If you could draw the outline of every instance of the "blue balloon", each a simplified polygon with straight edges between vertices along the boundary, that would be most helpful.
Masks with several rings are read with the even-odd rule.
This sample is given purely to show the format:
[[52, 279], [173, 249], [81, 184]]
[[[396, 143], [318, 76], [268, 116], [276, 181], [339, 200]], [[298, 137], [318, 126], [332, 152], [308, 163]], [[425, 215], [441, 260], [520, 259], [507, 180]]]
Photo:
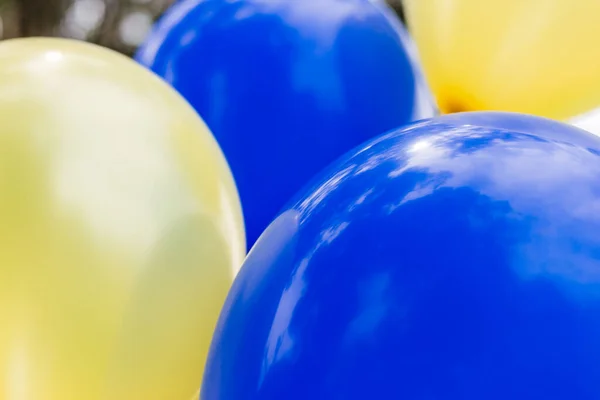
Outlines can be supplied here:
[[366, 140], [405, 123], [433, 116], [437, 111], [417, 63], [413, 47], [397, 17], [380, 4], [364, 0], [185, 0], [176, 4], [158, 24], [136, 56], [137, 60], [164, 78], [190, 102], [204, 119], [225, 153], [237, 183], [245, 216], [248, 245], [252, 244], [290, 198], [317, 173], [338, 157]]
[[230, 292], [212, 341], [201, 393], [201, 400], [273, 400], [342, 399], [463, 400], [600, 399], [600, 138], [561, 123], [526, 115], [497, 113], [463, 113], [423, 121], [378, 137], [341, 159], [324, 172], [273, 221], [251, 251]]

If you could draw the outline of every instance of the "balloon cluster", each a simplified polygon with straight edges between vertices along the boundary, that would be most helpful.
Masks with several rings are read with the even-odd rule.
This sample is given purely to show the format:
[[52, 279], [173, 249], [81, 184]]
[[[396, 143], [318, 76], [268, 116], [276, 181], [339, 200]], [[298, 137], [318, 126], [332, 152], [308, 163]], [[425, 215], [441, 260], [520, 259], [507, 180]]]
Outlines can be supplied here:
[[600, 96], [600, 74], [592, 35], [600, 8], [594, 1], [404, 0], [409, 31], [380, 0], [180, 0], [162, 18], [132, 60], [101, 47], [62, 39], [15, 39], [0, 44], [0, 399], [13, 400], [326, 400], [403, 399], [407, 400], [556, 399], [598, 400], [600, 390], [600, 137], [573, 125], [593, 129]]

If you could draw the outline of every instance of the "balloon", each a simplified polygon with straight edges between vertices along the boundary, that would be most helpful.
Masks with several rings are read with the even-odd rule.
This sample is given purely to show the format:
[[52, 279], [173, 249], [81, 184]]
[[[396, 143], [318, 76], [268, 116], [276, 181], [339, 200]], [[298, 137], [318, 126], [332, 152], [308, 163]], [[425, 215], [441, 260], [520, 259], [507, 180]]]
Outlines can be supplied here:
[[61, 39], [19, 39], [0, 42], [0, 398], [20, 400], [190, 399], [201, 380], [206, 354], [217, 318], [233, 277], [243, 260], [245, 248], [241, 207], [229, 168], [214, 138], [192, 108], [160, 79], [124, 56], [92, 45]]
[[339, 156], [373, 136], [413, 120], [433, 116], [436, 110], [420, 72], [414, 52], [400, 22], [388, 9], [365, 0], [335, 0], [313, 1], [259, 0], [225, 1], [184, 0], [177, 3], [159, 23], [135, 58], [164, 78], [189, 100], [214, 133], [230, 164], [239, 190], [244, 212], [247, 240], [250, 247], [288, 200], [315, 174]]
[[564, 1], [560, 0], [427, 0], [404, 0], [408, 24], [418, 46], [426, 74], [443, 112], [478, 110], [497, 110], [523, 112], [562, 120], [566, 120], [584, 113], [600, 105], [600, 48], [596, 45], [600, 27], [597, 21], [600, 10], [600, 2], [593, 0]]
[[600, 106], [582, 114], [568, 120], [567, 122], [574, 126], [588, 131], [597, 135], [600, 135]]
[[405, 400], [558, 399], [599, 399], [600, 395], [600, 221], [597, 210], [600, 202], [600, 138], [567, 125], [528, 115], [498, 113], [461, 113], [420, 122], [373, 139], [332, 165], [282, 211], [257, 242], [235, 280], [219, 320], [208, 357], [200, 399], [205, 400], [401, 399]]

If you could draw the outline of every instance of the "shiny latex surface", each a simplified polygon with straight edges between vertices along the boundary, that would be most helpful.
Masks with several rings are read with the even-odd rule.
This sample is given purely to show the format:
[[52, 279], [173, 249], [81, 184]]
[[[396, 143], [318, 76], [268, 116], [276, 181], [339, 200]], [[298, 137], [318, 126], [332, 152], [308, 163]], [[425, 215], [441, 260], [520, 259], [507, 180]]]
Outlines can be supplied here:
[[400, 399], [404, 400], [561, 399], [593, 400], [600, 398], [600, 236], [600, 138], [560, 123], [519, 114], [465, 113], [435, 118], [383, 135], [347, 155], [323, 173], [275, 219], [250, 252], [228, 296], [210, 350], [200, 399], [204, 400]]
[[409, 121], [433, 116], [435, 109], [416, 62], [413, 46], [400, 22], [388, 9], [365, 0], [235, 0], [183, 0], [170, 9], [136, 55], [136, 59], [163, 77], [190, 101], [214, 133], [223, 150], [232, 169], [241, 196], [249, 248], [289, 199], [315, 174], [342, 154], [366, 140]]
[[597, 0], [484, 0], [404, 0], [409, 28], [417, 43], [426, 74], [443, 112], [478, 110], [497, 110], [523, 112], [563, 120], [582, 114], [600, 105], [600, 49], [598, 45], [600, 4]]
[[164, 82], [124, 56], [92, 45], [57, 39], [21, 39], [0, 42], [0, 400], [140, 400], [189, 399], [198, 387], [214, 326], [232, 279], [242, 261], [245, 248], [241, 208], [230, 171], [215, 140], [192, 108]]

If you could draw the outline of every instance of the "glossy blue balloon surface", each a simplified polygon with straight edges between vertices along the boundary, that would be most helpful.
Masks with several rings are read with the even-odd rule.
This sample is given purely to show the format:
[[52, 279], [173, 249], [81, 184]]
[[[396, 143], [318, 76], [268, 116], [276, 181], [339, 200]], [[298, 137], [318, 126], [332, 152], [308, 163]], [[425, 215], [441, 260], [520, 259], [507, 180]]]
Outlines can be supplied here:
[[368, 139], [408, 122], [433, 116], [436, 110], [417, 64], [412, 45], [398, 19], [388, 9], [367, 0], [184, 0], [176, 4], [160, 22], [136, 56], [137, 60], [164, 78], [192, 104], [209, 126], [227, 157], [237, 183], [245, 216], [248, 245], [252, 244], [290, 198], [317, 173], [338, 157]]
[[383, 400], [507, 400], [598, 400], [600, 391], [600, 139], [576, 128], [536, 117], [499, 113], [467, 113], [434, 118], [381, 136], [336, 162], [277, 217], [252, 249], [228, 296], [212, 344], [201, 394], [201, 400]]

